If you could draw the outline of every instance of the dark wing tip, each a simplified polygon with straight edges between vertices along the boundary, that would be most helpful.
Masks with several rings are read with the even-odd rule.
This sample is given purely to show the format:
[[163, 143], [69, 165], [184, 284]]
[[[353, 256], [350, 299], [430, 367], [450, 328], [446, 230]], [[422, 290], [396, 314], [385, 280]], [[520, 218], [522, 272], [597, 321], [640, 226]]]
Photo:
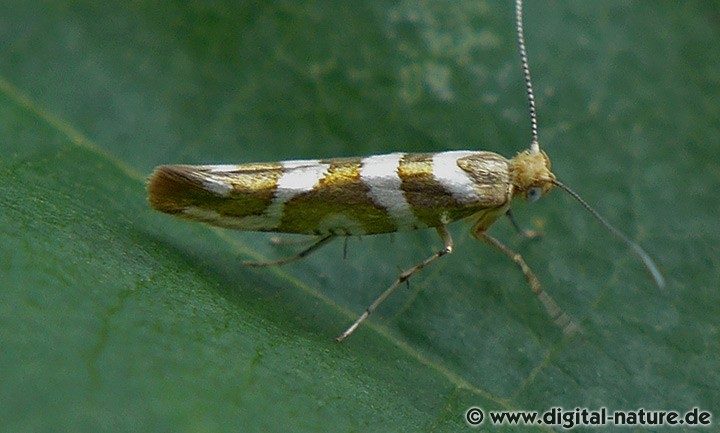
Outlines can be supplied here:
[[148, 195], [148, 201], [151, 207], [159, 211], [172, 214], [179, 213], [194, 201], [193, 199], [198, 193], [202, 191], [202, 186], [198, 179], [192, 175], [192, 171], [183, 166], [173, 165], [157, 166], [149, 178], [147, 187]]

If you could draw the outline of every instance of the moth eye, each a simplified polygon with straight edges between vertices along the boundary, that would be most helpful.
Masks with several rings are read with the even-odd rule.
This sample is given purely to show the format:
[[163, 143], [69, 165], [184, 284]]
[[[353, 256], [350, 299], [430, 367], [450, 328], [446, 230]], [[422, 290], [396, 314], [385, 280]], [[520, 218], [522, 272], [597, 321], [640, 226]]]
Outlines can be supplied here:
[[538, 187], [533, 187], [528, 190], [527, 197], [529, 202], [536, 202], [542, 195], [542, 189]]

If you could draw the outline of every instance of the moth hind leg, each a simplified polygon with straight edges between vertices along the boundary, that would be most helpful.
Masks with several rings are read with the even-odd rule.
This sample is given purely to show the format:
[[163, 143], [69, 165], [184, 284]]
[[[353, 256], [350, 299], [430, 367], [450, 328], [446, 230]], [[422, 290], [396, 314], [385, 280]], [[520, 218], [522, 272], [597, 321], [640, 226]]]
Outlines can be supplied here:
[[557, 326], [562, 330], [565, 335], [572, 335], [578, 332], [579, 328], [574, 322], [561, 308], [548, 293], [544, 291], [538, 279], [521, 256], [498, 240], [481, 230], [477, 230], [472, 233], [476, 238], [480, 239], [497, 248], [516, 263], [523, 273], [530, 285], [532, 291], [537, 297], [543, 305], [547, 313]]
[[336, 237], [333, 233], [319, 238], [311, 245], [305, 249], [294, 255], [275, 260], [261, 261], [241, 261], [243, 265], [256, 267], [275, 266], [285, 264], [304, 258], [328, 243]]
[[277, 236], [272, 236], [269, 241], [273, 246], [284, 246], [307, 245], [312, 241], [314, 243], [318, 238], [316, 235], [313, 239], [309, 239], [306, 237], [295, 239], [288, 239]]

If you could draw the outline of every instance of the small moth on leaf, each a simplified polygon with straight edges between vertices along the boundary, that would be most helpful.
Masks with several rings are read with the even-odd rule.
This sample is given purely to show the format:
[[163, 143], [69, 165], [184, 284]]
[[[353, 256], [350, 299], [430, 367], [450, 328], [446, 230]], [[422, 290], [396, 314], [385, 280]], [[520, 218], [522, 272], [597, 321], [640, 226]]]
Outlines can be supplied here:
[[148, 201], [154, 209], [186, 219], [238, 230], [306, 234], [318, 237], [313, 244], [296, 255], [270, 262], [243, 262], [255, 266], [278, 265], [302, 258], [339, 236], [368, 235], [429, 228], [436, 228], [444, 246], [428, 258], [404, 271], [336, 340], [342, 341], [351, 335], [385, 299], [414, 274], [441, 257], [453, 251], [453, 241], [446, 225], [462, 219], [472, 222], [472, 236], [497, 248], [517, 264], [551, 318], [566, 333], [573, 333], [577, 327], [543, 288], [534, 274], [521, 256], [487, 233], [488, 228], [502, 216], [507, 216], [516, 228], [510, 209], [513, 199], [520, 197], [533, 202], [556, 187], [565, 190], [614, 235], [630, 247], [642, 261], [659, 287], [664, 286], [664, 280], [653, 261], [643, 249], [608, 223], [576, 193], [558, 180], [552, 172], [549, 157], [539, 147], [536, 110], [524, 39], [521, 0], [516, 0], [516, 28], [530, 111], [532, 140], [529, 148], [510, 159], [488, 151], [452, 151], [436, 153], [395, 153], [358, 158], [340, 158], [231, 165], [166, 165], [157, 167], [148, 182]]

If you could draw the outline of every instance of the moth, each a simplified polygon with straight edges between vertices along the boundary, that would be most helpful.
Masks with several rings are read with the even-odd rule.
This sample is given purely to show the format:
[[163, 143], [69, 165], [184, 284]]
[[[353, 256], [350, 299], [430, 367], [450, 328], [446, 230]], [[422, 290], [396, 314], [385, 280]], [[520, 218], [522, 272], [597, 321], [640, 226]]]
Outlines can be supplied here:
[[243, 263], [250, 265], [278, 265], [302, 258], [336, 238], [353, 235], [368, 235], [435, 228], [444, 246], [428, 258], [400, 273], [396, 279], [336, 340], [343, 341], [353, 333], [385, 299], [412, 276], [441, 257], [453, 252], [453, 240], [446, 226], [461, 219], [472, 223], [471, 235], [498, 249], [515, 262], [551, 318], [566, 333], [573, 333], [577, 327], [543, 288], [521, 255], [487, 233], [488, 228], [504, 215], [519, 229], [511, 214], [511, 203], [517, 198], [535, 201], [557, 187], [569, 193], [605, 227], [628, 246], [642, 261], [659, 287], [664, 286], [664, 279], [647, 253], [606, 221], [576, 193], [557, 179], [552, 172], [549, 157], [539, 146], [536, 110], [524, 38], [521, 0], [517, 0], [515, 6], [517, 37], [529, 104], [532, 138], [529, 148], [510, 159], [489, 151], [451, 151], [436, 153], [393, 153], [359, 158], [339, 158], [230, 165], [164, 165], [156, 168], [148, 182], [148, 201], [154, 209], [182, 218], [236, 230], [302, 234], [317, 236], [315, 242], [299, 253], [276, 261]]

